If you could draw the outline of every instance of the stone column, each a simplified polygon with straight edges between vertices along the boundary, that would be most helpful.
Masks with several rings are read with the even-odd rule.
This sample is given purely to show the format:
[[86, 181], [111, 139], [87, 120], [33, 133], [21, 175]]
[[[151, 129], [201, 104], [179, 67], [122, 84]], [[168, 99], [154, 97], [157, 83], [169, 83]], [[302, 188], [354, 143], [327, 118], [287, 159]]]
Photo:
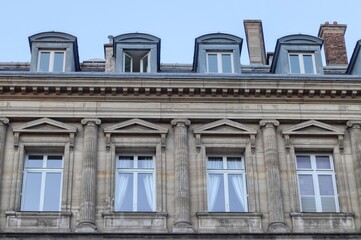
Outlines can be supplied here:
[[350, 135], [351, 142], [352, 156], [353, 161], [354, 171], [356, 178], [356, 183], [358, 196], [359, 206], [361, 206], [361, 121], [349, 121], [348, 120], [347, 125]]
[[190, 121], [186, 119], [175, 119], [170, 122], [174, 127], [174, 140], [175, 182], [175, 215], [173, 232], [193, 232], [191, 221], [190, 198], [189, 166], [188, 139], [188, 126], [190, 125]]
[[267, 187], [268, 202], [269, 216], [269, 221], [268, 232], [287, 232], [288, 228], [284, 221], [283, 203], [282, 199], [281, 188], [278, 151], [277, 147], [276, 128], [280, 123], [276, 120], [261, 120], [260, 125], [262, 129], [263, 135], [264, 159], [265, 159]]
[[8, 122], [9, 124], [9, 119], [7, 118], [0, 118], [0, 163], [1, 169], [2, 169], [4, 153], [5, 151], [5, 143], [7, 128]]
[[80, 222], [77, 227], [76, 232], [93, 232], [97, 230], [95, 222], [96, 202], [96, 184], [97, 162], [97, 144], [98, 126], [102, 121], [98, 119], [84, 119], [80, 122], [84, 125], [84, 136], [83, 157], [82, 168], [83, 166], [82, 180], [82, 184], [80, 189], [82, 197], [82, 201], [80, 207]]

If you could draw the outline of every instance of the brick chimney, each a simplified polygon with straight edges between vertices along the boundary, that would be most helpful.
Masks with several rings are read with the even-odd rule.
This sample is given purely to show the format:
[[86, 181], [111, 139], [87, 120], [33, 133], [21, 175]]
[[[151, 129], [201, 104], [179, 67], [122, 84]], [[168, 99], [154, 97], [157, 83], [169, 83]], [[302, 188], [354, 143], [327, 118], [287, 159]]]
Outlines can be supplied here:
[[244, 20], [244, 25], [248, 50], [250, 62], [250, 64], [266, 64], [266, 56], [263, 33], [262, 22], [261, 20]]
[[325, 53], [326, 65], [346, 65], [348, 64], [346, 48], [345, 39], [344, 35], [347, 27], [347, 25], [343, 24], [339, 24], [335, 21], [333, 24], [329, 24], [329, 22], [325, 22], [325, 24], [321, 24], [319, 29], [318, 36], [324, 40], [324, 51]]

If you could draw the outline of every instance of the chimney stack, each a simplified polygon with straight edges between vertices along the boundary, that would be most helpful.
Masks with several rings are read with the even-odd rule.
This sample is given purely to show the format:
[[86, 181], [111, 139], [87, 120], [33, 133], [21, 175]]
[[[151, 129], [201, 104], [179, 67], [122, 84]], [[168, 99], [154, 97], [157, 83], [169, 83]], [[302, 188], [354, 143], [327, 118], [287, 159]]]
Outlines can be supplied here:
[[261, 20], [244, 20], [244, 25], [248, 50], [250, 62], [250, 64], [261, 64], [265, 65], [266, 63], [266, 56], [263, 33], [262, 22]]
[[329, 24], [329, 22], [325, 22], [325, 24], [321, 24], [319, 29], [318, 36], [324, 40], [324, 48], [326, 63], [326, 65], [346, 65], [348, 64], [346, 48], [345, 37], [344, 37], [347, 26], [346, 24], [339, 24], [335, 21], [333, 24]]

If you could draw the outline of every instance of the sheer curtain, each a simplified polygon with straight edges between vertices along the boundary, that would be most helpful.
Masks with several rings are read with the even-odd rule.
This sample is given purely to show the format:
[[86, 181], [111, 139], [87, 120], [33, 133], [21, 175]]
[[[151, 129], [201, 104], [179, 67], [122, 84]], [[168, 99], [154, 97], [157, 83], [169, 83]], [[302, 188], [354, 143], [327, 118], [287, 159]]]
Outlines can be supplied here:
[[153, 175], [151, 174], [144, 174], [143, 181], [146, 193], [147, 200], [151, 210], [154, 211], [154, 192]]
[[118, 188], [117, 186], [118, 192], [116, 202], [116, 203], [117, 210], [121, 210], [120, 209], [123, 204], [125, 199], [125, 195], [127, 191], [128, 185], [130, 174], [122, 174], [118, 173], [118, 184], [117, 182]]
[[230, 175], [231, 177], [232, 185], [236, 193], [236, 195], [238, 199], [241, 204], [243, 211], [245, 211], [245, 194], [243, 180], [243, 176], [241, 175]]
[[220, 174], [209, 174], [208, 177], [208, 207], [209, 211], [213, 211], [215, 206], [216, 199], [218, 194], [220, 183], [222, 175]]

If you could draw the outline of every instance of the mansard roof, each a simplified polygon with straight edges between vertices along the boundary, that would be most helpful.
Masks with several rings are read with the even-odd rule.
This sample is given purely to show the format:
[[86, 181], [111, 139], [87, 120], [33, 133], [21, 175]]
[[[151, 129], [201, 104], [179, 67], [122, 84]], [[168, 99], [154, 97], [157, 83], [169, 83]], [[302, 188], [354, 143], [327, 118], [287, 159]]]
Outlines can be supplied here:
[[356, 66], [357, 69], [357, 66], [360, 70], [356, 71], [355, 70], [356, 74], [359, 74], [361, 71], [361, 64], [357, 64], [361, 62], [360, 50], [361, 48], [361, 40], [358, 40], [356, 44], [351, 58], [347, 69], [346, 73], [351, 74], [353, 74]]

